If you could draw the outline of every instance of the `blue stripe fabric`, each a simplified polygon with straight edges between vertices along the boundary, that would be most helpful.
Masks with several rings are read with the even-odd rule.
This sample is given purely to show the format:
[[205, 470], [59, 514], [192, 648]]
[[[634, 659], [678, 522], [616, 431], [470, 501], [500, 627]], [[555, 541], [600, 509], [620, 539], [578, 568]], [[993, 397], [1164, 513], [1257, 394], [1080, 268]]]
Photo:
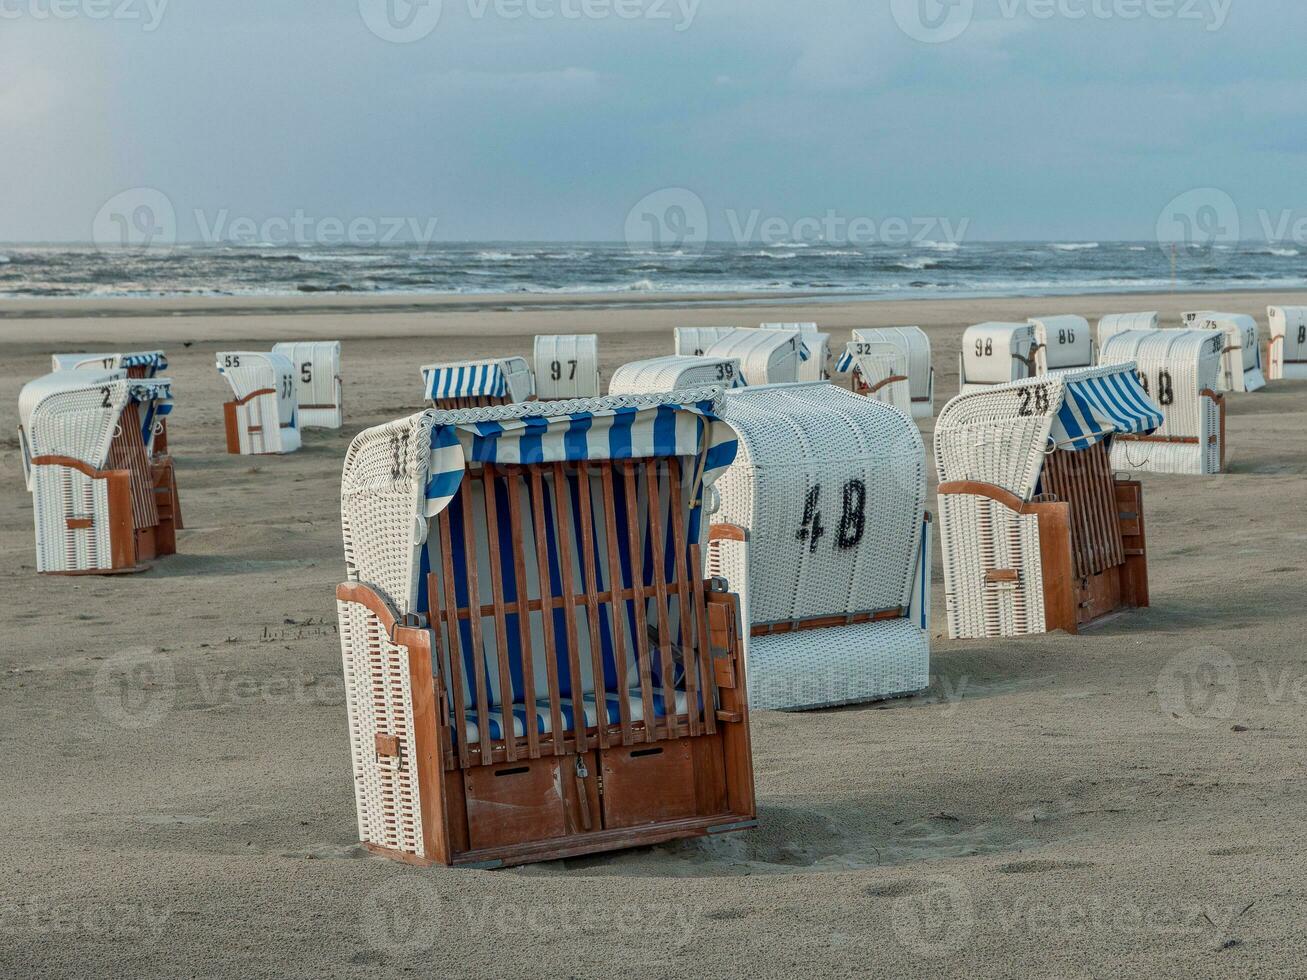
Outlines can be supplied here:
[[1054, 418], [1051, 435], [1059, 447], [1083, 450], [1114, 434], [1148, 434], [1160, 428], [1164, 421], [1161, 410], [1151, 400], [1138, 381], [1133, 362], [1110, 367], [1068, 372], [1058, 375], [1065, 384], [1063, 401]]
[[425, 397], [432, 401], [450, 398], [483, 396], [504, 397], [508, 391], [508, 384], [500, 364], [496, 363], [479, 364], [455, 364], [434, 366], [423, 369]]
[[836, 365], [836, 371], [842, 373], [850, 371], [853, 367], [855, 363], [855, 359], [851, 349], [846, 348], [845, 352], [841, 356]]

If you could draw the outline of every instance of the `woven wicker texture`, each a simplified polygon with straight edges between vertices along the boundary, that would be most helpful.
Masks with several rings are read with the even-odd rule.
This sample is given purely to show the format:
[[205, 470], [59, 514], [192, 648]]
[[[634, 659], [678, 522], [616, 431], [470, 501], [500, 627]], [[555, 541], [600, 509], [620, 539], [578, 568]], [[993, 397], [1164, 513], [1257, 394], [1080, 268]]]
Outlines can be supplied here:
[[1102, 365], [1135, 363], [1140, 381], [1161, 409], [1166, 422], [1155, 434], [1159, 438], [1190, 439], [1192, 443], [1118, 440], [1112, 448], [1112, 464], [1117, 470], [1199, 475], [1221, 472], [1220, 407], [1200, 392], [1214, 390], [1222, 365], [1226, 334], [1217, 331], [1168, 329], [1151, 331], [1130, 331], [1113, 336], [1099, 354]]
[[766, 330], [743, 328], [676, 328], [676, 354], [738, 359], [748, 385], [793, 382], [799, 379], [802, 343], [799, 331]]
[[1000, 487], [1028, 501], [1034, 493], [1049, 444], [1054, 418], [1063, 400], [1063, 381], [1055, 376], [1041, 379], [985, 388], [961, 395], [949, 402], [940, 413], [935, 429], [934, 449], [940, 482], [977, 481]]
[[717, 487], [722, 503], [713, 521], [743, 526], [749, 533], [748, 568], [727, 571], [733, 587], [746, 580], [749, 622], [754, 625], [782, 623], [818, 617], [884, 611], [910, 605], [925, 503], [924, 447], [915, 424], [906, 415], [831, 385], [806, 384], [727, 393], [721, 415], [739, 435], [741, 451]]
[[[935, 375], [931, 357], [931, 345], [927, 334], [917, 326], [857, 329], [852, 331], [853, 343], [890, 344], [903, 352], [907, 358], [910, 391], [913, 404], [913, 416], [918, 417], [934, 417], [934, 381]], [[869, 348], [866, 352], [872, 352], [876, 348]]]
[[[337, 602], [353, 774], [360, 839], [371, 844], [423, 857], [421, 807], [416, 777], [417, 767], [407, 648], [391, 643], [374, 614], [358, 603]], [[405, 756], [384, 759], [377, 757], [375, 741], [377, 735], [396, 737]]]
[[706, 385], [720, 385], [733, 388], [744, 381], [738, 358], [729, 358], [668, 355], [624, 364], [614, 372], [609, 385], [609, 395], [665, 392]]
[[1096, 347], [1089, 323], [1085, 318], [1073, 315], [1030, 318], [1029, 322], [1035, 329], [1035, 340], [1040, 346], [1036, 354], [1036, 372], [1042, 374], [1054, 369], [1072, 369], [1092, 366], [1095, 362]]
[[1307, 380], [1307, 307], [1273, 307], [1268, 307], [1268, 317], [1271, 334], [1268, 363], [1268, 377], [1272, 380]]
[[115, 370], [125, 370], [128, 377], [143, 379], [153, 378], [162, 370], [166, 369], [168, 363], [163, 351], [147, 351], [143, 352], [53, 354], [51, 371], [84, 370], [96, 371]]
[[579, 335], [541, 335], [534, 338], [534, 362], [536, 397], [546, 400], [599, 397], [601, 395], [597, 334]]
[[1255, 392], [1265, 387], [1266, 381], [1262, 368], [1262, 353], [1257, 322], [1251, 317], [1244, 315], [1213, 313], [1196, 319], [1194, 325], [1197, 329], [1221, 331], [1227, 337], [1221, 372], [1218, 378], [1218, 391]]
[[1112, 314], [1103, 316], [1099, 321], [1097, 336], [1097, 347], [1100, 352], [1109, 339], [1116, 334], [1132, 330], [1154, 330], [1160, 327], [1158, 312], [1140, 312], [1136, 313]]
[[855, 390], [878, 402], [889, 405], [911, 416], [913, 412], [907, 355], [894, 343], [855, 341], [850, 343], [841, 364], [851, 363], [854, 375]]
[[799, 331], [800, 341], [807, 355], [799, 364], [797, 381], [818, 381], [827, 380], [831, 373], [830, 333], [819, 331], [816, 322], [799, 322], [797, 323], [761, 323], [758, 329], [790, 332]]
[[341, 373], [341, 344], [337, 341], [301, 341], [274, 344], [272, 351], [285, 357], [292, 363], [297, 374], [296, 393], [300, 428], [318, 428], [339, 429], [343, 423], [343, 399]]
[[1034, 326], [1027, 324], [989, 322], [971, 326], [964, 332], [960, 357], [960, 379], [964, 393], [977, 386], [1003, 384], [1033, 376], [1035, 369], [1032, 353], [1036, 342]]

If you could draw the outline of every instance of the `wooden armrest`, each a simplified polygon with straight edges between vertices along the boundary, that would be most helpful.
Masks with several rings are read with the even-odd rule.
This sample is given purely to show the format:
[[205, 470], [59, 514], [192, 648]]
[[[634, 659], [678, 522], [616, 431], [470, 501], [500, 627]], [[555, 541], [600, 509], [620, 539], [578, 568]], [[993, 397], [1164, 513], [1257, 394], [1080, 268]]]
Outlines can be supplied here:
[[710, 525], [708, 541], [730, 540], [742, 542], [747, 542], [747, 530], [734, 524], [723, 523]]
[[1020, 579], [1018, 570], [1014, 569], [991, 569], [986, 571], [985, 579], [987, 583], [1018, 583]]

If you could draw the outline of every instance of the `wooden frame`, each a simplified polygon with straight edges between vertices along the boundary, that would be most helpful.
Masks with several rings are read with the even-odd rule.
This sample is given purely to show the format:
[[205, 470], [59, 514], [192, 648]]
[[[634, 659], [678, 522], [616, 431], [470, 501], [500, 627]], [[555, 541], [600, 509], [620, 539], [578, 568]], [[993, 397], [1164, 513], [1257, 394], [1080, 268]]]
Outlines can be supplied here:
[[[991, 484], [969, 481], [945, 482], [938, 487], [939, 495], [972, 495], [991, 500], [1022, 516], [1037, 517], [1046, 631], [1063, 630], [1073, 635], [1121, 609], [1149, 606], [1146, 538], [1141, 483], [1113, 479], [1105, 444], [1101, 443], [1079, 453], [1061, 449], [1051, 455], [1045, 469], [1045, 495], [1028, 503], [1006, 490]], [[1021, 569], [991, 569], [986, 572], [986, 582], [1015, 584], [1021, 580]]]
[[[665, 457], [631, 461], [587, 460], [499, 466], [488, 463], [468, 471], [451, 503], [428, 525], [431, 567], [424, 583], [427, 613], [403, 623], [379, 592], [362, 582], [339, 585], [337, 599], [362, 606], [377, 629], [405, 651], [412, 730], [377, 730], [365, 747], [367, 779], [396, 780], [416, 801], [422, 838], [411, 849], [367, 844], [378, 853], [412, 863], [499, 867], [742, 829], [757, 824], [743, 658], [736, 599], [700, 576], [701, 557], [685, 523], [681, 458]], [[663, 555], [665, 560], [622, 564], [621, 541], [630, 555]], [[641, 492], [645, 501], [666, 499], [668, 520], [657, 506], [640, 513]], [[612, 638], [611, 661], [601, 654], [600, 631]], [[536, 541], [534, 569], [523, 545]], [[588, 661], [578, 638], [588, 638]]]

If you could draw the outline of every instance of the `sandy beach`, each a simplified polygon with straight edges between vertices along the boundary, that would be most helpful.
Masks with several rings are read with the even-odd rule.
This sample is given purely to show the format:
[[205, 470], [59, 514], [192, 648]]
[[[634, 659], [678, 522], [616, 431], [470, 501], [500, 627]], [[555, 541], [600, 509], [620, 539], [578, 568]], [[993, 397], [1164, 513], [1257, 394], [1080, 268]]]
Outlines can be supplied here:
[[[945, 640], [938, 549], [934, 574], [932, 689], [910, 700], [806, 714], [755, 713], [752, 733], [761, 827], [753, 832], [496, 872], [413, 868], [371, 856], [358, 845], [333, 590], [344, 574], [338, 512], [340, 463], [355, 432], [421, 409], [419, 363], [529, 351], [534, 333], [598, 332], [605, 379], [619, 363], [672, 350], [672, 327], [815, 319], [841, 347], [851, 327], [918, 323], [930, 334], [941, 397], [957, 393], [957, 349], [966, 324], [1047, 314], [1150, 310], [1227, 309], [1264, 318], [1267, 303], [1304, 303], [1303, 294], [1277, 292], [869, 302], [753, 301], [701, 296], [645, 301], [622, 297], [348, 298], [8, 301], [0, 309], [0, 582], [5, 643], [0, 646], [0, 837], [0, 976], [804, 977], [809, 976], [1303, 977], [1307, 953], [1307, 605], [1307, 385], [1282, 382], [1229, 401], [1230, 473], [1208, 478], [1144, 475], [1152, 605], [1083, 634], [962, 643]], [[178, 398], [169, 428], [185, 522], [177, 553], [142, 576], [38, 578], [15, 429], [19, 388], [47, 371], [51, 352], [165, 348]], [[229, 391], [214, 369], [214, 352], [317, 337], [342, 340], [347, 425], [340, 431], [307, 430], [303, 450], [285, 458], [226, 455], [221, 406]]]

